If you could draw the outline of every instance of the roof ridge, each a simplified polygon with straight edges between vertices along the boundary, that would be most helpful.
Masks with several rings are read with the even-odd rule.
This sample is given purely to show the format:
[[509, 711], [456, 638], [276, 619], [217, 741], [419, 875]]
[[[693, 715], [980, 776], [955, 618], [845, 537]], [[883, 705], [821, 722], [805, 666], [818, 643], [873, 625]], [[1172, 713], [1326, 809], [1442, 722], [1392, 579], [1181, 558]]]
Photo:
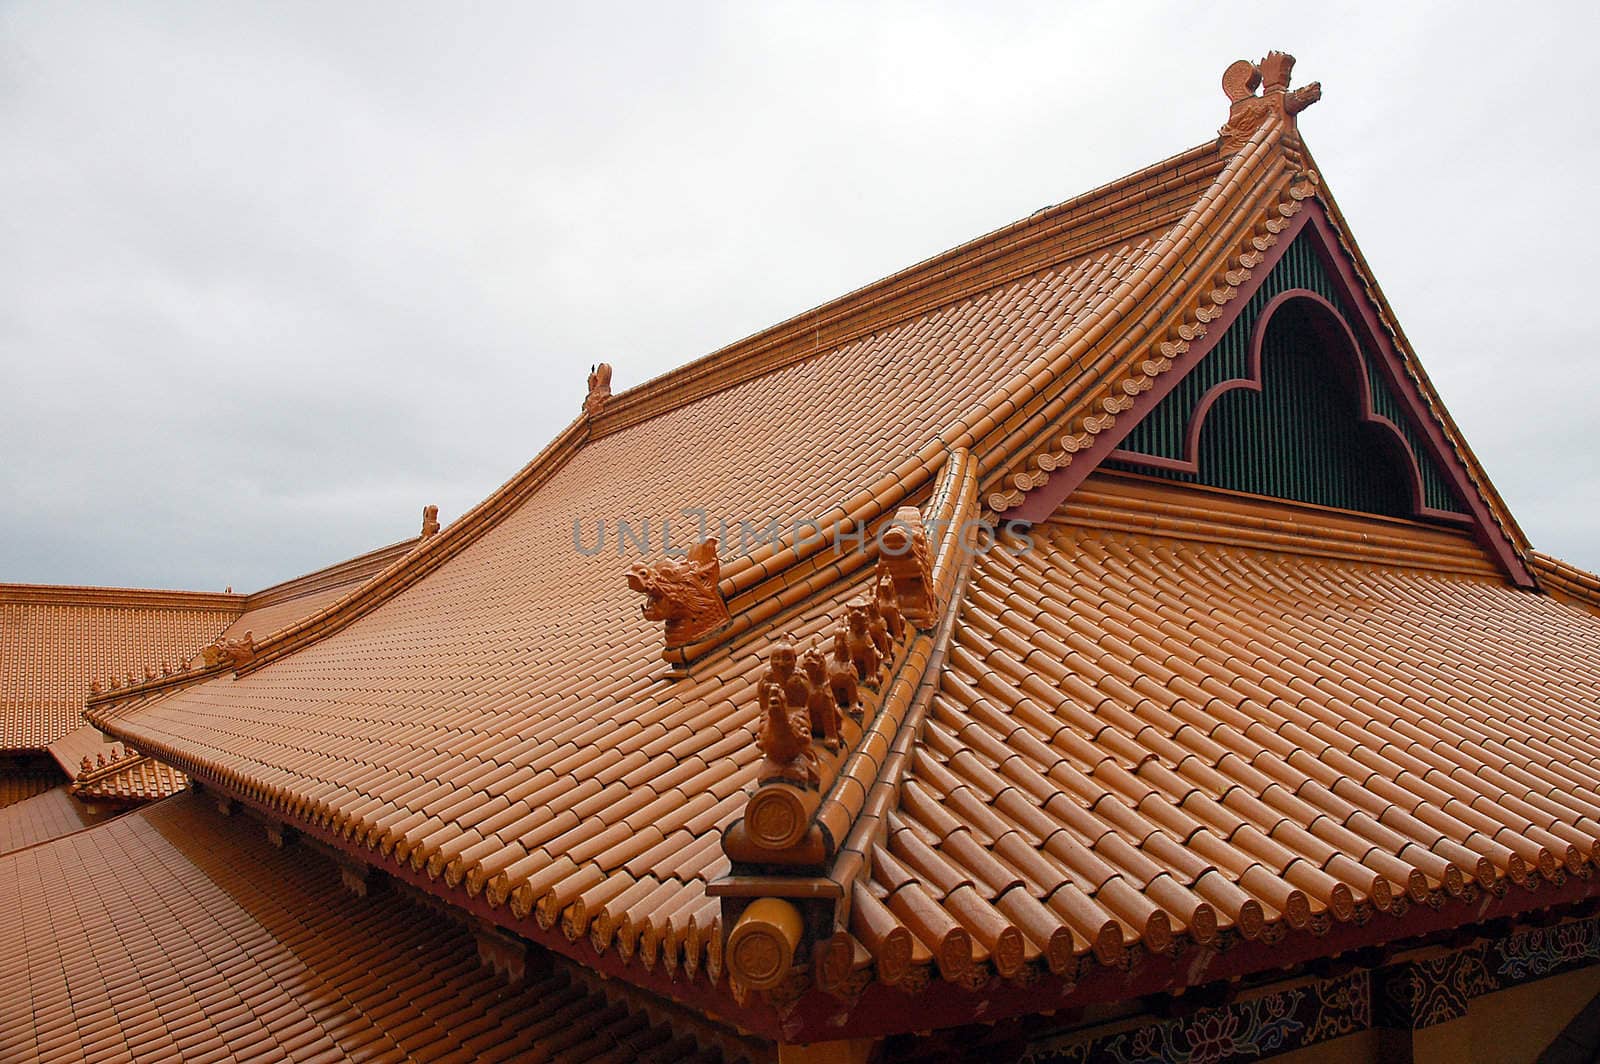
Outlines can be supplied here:
[[353, 557], [268, 586], [245, 597], [246, 611], [295, 599], [343, 582], [353, 574], [370, 568], [375, 573], [381, 571], [396, 559], [410, 552], [420, 542], [420, 537], [414, 537], [373, 549]]
[[[1342, 247], [1349, 256], [1356, 275], [1363, 284], [1367, 297], [1376, 305], [1379, 322], [1390, 335], [1403, 364], [1426, 403], [1429, 411], [1439, 423], [1448, 441], [1460, 457], [1471, 481], [1483, 497], [1493, 518], [1518, 552], [1526, 556], [1531, 549], [1528, 539], [1438, 394], [1359, 247], [1352, 231], [1325, 181], [1319, 183], [1318, 194], [1330, 224]], [[1315, 167], [1308, 148], [1301, 146], [1309, 165]]]
[[[933, 495], [918, 516], [896, 516], [907, 533], [902, 550], [889, 545], [879, 556], [879, 575], [865, 596], [847, 605], [847, 621], [837, 628], [826, 682], [801, 660], [810, 724], [798, 726], [815, 738], [818, 716], [836, 718], [820, 725], [826, 738], [813, 742], [809, 785], [796, 772], [804, 754], [790, 760], [791, 750], [774, 747], [771, 719], [761, 727], [765, 771], [742, 811], [721, 833], [721, 847], [730, 862], [730, 873], [708, 886], [709, 895], [724, 898], [723, 923], [732, 925], [725, 945], [729, 977], [745, 989], [769, 990], [781, 983], [796, 958], [797, 904], [830, 906], [832, 920], [848, 922], [852, 882], [865, 866], [866, 840], [882, 827], [939, 672], [939, 664], [961, 606], [974, 551], [974, 519], [978, 510], [976, 463], [969, 451], [951, 450]], [[796, 662], [778, 663], [776, 649], [761, 695], [786, 701], [793, 714], [797, 696], [781, 678]], [[882, 638], [855, 640], [857, 615], [883, 622]], [[925, 551], [916, 546], [924, 523], [933, 536]], [[876, 623], [868, 618], [858, 631], [865, 633]]]
[[1547, 592], [1555, 592], [1600, 610], [1600, 575], [1541, 551], [1533, 550], [1529, 555], [1537, 578]]
[[0, 603], [19, 603], [120, 607], [137, 606], [162, 609], [241, 609], [248, 596], [234, 593], [74, 585], [0, 583]]
[[[1073, 463], [1075, 451], [1086, 449], [1132, 407], [1135, 396], [1151, 389], [1155, 378], [1169, 371], [1238, 291], [1233, 277], [1248, 278], [1261, 251], [1277, 242], [1277, 234], [1299, 208], [1300, 195], [1291, 193], [1291, 182], [1302, 175], [1282, 146], [1282, 135], [1293, 130], [1279, 121], [1267, 121], [1225, 171], [1209, 200], [1197, 201], [1178, 239], [1162, 263], [1129, 280], [1124, 297], [1110, 309], [1121, 334], [1086, 366], [1075, 360], [1071, 365], [1076, 371], [1053, 396], [1038, 388], [1022, 408], [988, 430], [1000, 439], [984, 453], [995, 488], [984, 500], [989, 509], [1001, 514], [1020, 505], [1026, 493], [1046, 483], [1054, 472]], [[1175, 283], [1136, 320], [1128, 321], [1136, 291], [1148, 294], [1167, 274], [1190, 281], [1188, 285]], [[1224, 214], [1230, 191], [1241, 192], [1241, 198]], [[1050, 435], [1062, 424], [1071, 426], [1065, 435]], [[1086, 356], [1095, 345], [1080, 343]]]
[[[948, 449], [972, 449], [985, 466], [993, 465], [996, 448], [984, 455], [983, 444], [993, 433], [1006, 427], [1013, 414], [1029, 423], [1051, 418], [1051, 405], [1045, 398], [1051, 386], [1063, 378], [1070, 392], [1083, 371], [1079, 361], [1119, 322], [1118, 313], [1139, 294], [1148, 294], [1162, 275], [1184, 262], [1194, 243], [1185, 239], [1165, 238], [1078, 324], [996, 388], [965, 415], [895, 467], [814, 522], [822, 536], [790, 535], [730, 562], [720, 581], [723, 597], [729, 601], [815, 555], [855, 527], [873, 522], [924, 488]], [[1185, 216], [1198, 222], [1212, 222], [1226, 193], [1246, 186], [1259, 167], [1271, 163], [1271, 133], [1282, 127], [1269, 121], [1257, 132], [1248, 149], [1231, 158]], [[710, 650], [710, 642], [693, 648], [696, 654]]]

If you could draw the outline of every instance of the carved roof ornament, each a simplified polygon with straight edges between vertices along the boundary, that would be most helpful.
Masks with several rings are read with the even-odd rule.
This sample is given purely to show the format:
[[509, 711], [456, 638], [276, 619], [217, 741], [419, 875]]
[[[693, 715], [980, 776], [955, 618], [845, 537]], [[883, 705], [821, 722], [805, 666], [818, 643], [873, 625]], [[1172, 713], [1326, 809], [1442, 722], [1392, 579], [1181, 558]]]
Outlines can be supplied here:
[[421, 538], [425, 540], [430, 538], [438, 533], [441, 526], [438, 520], [438, 506], [430, 504], [425, 506], [422, 513]]
[[626, 578], [631, 589], [648, 596], [642, 606], [642, 614], [648, 620], [665, 621], [666, 646], [679, 646], [701, 638], [728, 624], [731, 618], [719, 591], [720, 563], [717, 555], [718, 539], [710, 538], [691, 547], [684, 558], [670, 558], [650, 564], [638, 563], [630, 568]]
[[611, 387], [612, 367], [607, 363], [600, 363], [591, 367], [591, 371], [588, 378], [588, 393], [584, 403], [584, 411], [587, 416], [594, 417], [601, 412], [611, 396]]
[[895, 603], [903, 620], [920, 629], [932, 628], [936, 622], [938, 610], [934, 597], [929, 544], [920, 512], [913, 506], [902, 506], [880, 536], [881, 548], [879, 559], [880, 581], [884, 574], [892, 581]]
[[79, 768], [79, 776], [86, 774], [94, 770], [94, 764], [86, 753], [81, 760]]
[[[1294, 56], [1273, 50], [1257, 64], [1243, 59], [1230, 64], [1222, 77], [1222, 86], [1230, 101], [1229, 121], [1220, 129], [1223, 150], [1230, 154], [1239, 152], [1271, 114], [1280, 113], [1290, 120], [1292, 130], [1294, 116], [1322, 98], [1320, 82], [1314, 82], [1302, 88], [1289, 91], [1290, 75], [1295, 62]], [[1261, 95], [1255, 95], [1258, 88], [1262, 90]]]
[[203, 649], [202, 658], [206, 667], [213, 667], [222, 663], [236, 669], [247, 664], [254, 659], [256, 650], [252, 632], [247, 631], [241, 639], [227, 639], [221, 636], [211, 645]]

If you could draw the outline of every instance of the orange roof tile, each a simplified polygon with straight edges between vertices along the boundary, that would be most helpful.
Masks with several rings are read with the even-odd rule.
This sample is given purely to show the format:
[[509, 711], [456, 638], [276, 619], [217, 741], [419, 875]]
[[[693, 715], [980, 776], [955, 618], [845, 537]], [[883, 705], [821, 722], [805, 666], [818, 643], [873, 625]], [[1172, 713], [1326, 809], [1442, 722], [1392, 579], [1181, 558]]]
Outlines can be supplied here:
[[672, 1006], [594, 987], [567, 965], [531, 963], [526, 981], [513, 986], [480, 964], [471, 932], [442, 914], [417, 907], [393, 892], [358, 898], [346, 892], [334, 864], [294, 848], [274, 849], [261, 834], [225, 820], [193, 795], [145, 807], [93, 829], [0, 859], [0, 905], [21, 923], [0, 939], [0, 968], [9, 973], [0, 994], [0, 1057], [7, 1059], [401, 1059], [423, 1061], [727, 1061], [768, 1059], [769, 1048], [691, 1016], [674, 1025]]
[[216, 640], [250, 631], [265, 635], [326, 608], [405, 556], [419, 541], [412, 538], [247, 595], [39, 585], [0, 584], [0, 750], [42, 750], [82, 725], [82, 711], [92, 683], [137, 686], [190, 662], [198, 667], [201, 649]]
[[166, 797], [188, 787], [188, 777], [167, 765], [120, 745], [112, 748], [110, 752], [96, 752], [92, 757], [86, 754], [70, 790], [75, 797], [88, 804], [109, 803], [133, 804]]
[[1534, 571], [1545, 589], [1566, 599], [1592, 609], [1600, 610], [1600, 576], [1538, 551], [1531, 553]]
[[0, 854], [10, 853], [79, 831], [104, 819], [102, 815], [90, 812], [82, 804], [71, 798], [65, 785], [58, 785], [42, 793], [0, 808]]
[[108, 741], [98, 729], [90, 725], [84, 725], [51, 743], [47, 749], [49, 753], [69, 779], [75, 779], [82, 770], [82, 762], [87, 757], [91, 763], [101, 754], [108, 758], [121, 746], [113, 741]]
[[[1230, 937], [1263, 941], [1351, 922], [1404, 938], [1406, 898], [1448, 908], [1479, 891], [1509, 893], [1589, 869], [1600, 834], [1600, 801], [1583, 768], [1600, 744], [1573, 709], [1595, 702], [1594, 616], [1526, 589], [1525, 542], [1422, 376], [1298, 140], [1281, 56], [1258, 124], [1147, 170], [946, 254], [616, 397], [598, 370], [584, 414], [496, 494], [342, 601], [261, 641], [229, 671], [134, 702], [110, 694], [90, 704], [90, 719], [211, 786], [584, 962], [690, 995], [701, 981], [753, 1006], [744, 1015], [767, 1031], [842, 1032], [827, 1016], [795, 1029], [791, 959], [839, 998], [869, 982], [977, 988], [1054, 977], [1066, 992], [1089, 956], [1107, 965]], [[837, 750], [817, 751], [763, 683], [773, 638], [831, 632], [853, 594], [874, 592], [882, 551], [835, 549], [840, 528], [873, 528], [908, 503], [922, 516], [1004, 516], [1118, 432], [1247, 284], [1281, 234], [1312, 225], [1335, 250], [1410, 384], [1411, 410], [1460, 474], [1480, 538], [1447, 529], [1098, 475], [1040, 513], [1031, 552], [974, 554], [962, 533], [929, 534], [935, 607], [916, 629], [850, 662], [869, 691]], [[629, 563], [694, 539], [697, 514], [709, 516], [722, 552], [655, 571], [654, 616], [700, 604], [705, 625], [647, 622], [624, 578]], [[749, 824], [757, 798], [793, 785], [792, 820]], [[735, 538], [776, 518], [778, 535], [743, 549]], [[768, 961], [767, 1006], [745, 996]], [[760, 935], [722, 925], [759, 911]], [[741, 980], [723, 982], [737, 946]]]
[[[888, 926], [905, 926], [935, 959], [957, 933], [979, 959], [990, 959], [1007, 927], [1024, 935], [1016, 950], [1048, 949], [1053, 935], [1112, 964], [1129, 945], [1164, 952], [1178, 935], [1204, 945], [1226, 930], [1246, 938], [1372, 917], [1411, 902], [1583, 871], [1600, 858], [1600, 799], [1584, 768], [1600, 740], [1579, 724], [1600, 695], [1600, 665], [1591, 654], [1600, 621], [1549, 599], [1509, 589], [1464, 536], [1418, 529], [1421, 538], [1457, 538], [1465, 564], [1451, 572], [1402, 567], [1376, 546], [1354, 543], [1342, 555], [1315, 541], [1334, 532], [1309, 508], [1256, 503], [1256, 515], [1303, 529], [1239, 542], [1238, 513], [1193, 489], [1107, 477], [1093, 479], [1057, 518], [1032, 528], [1032, 551], [994, 551], [978, 566], [902, 800], [881, 841], [866, 893], [887, 905], [907, 879], [933, 903], [919, 923], [910, 904], [890, 912]], [[1125, 530], [1141, 514], [1212, 511], [1210, 537], [1192, 523], [1183, 538]]]
[[132, 675], [142, 677], [149, 666], [185, 660], [213, 638], [238, 614], [245, 597], [202, 593], [0, 584], [0, 749], [39, 750], [83, 725], [82, 711], [92, 680]]
[[62, 776], [47, 764], [31, 760], [19, 764], [0, 759], [0, 809], [51, 789], [62, 782]]

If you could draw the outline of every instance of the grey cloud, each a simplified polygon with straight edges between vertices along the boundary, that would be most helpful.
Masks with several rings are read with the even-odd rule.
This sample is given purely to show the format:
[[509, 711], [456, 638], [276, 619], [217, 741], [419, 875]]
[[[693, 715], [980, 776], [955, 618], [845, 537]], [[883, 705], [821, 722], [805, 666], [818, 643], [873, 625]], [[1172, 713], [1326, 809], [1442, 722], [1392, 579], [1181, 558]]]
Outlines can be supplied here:
[[611, 360], [623, 388], [954, 244], [1206, 138], [1225, 118], [1218, 77], [1229, 59], [1286, 47], [1327, 95], [1302, 121], [1308, 140], [1439, 390], [1537, 546], [1600, 568], [1591, 418], [1600, 375], [1581, 322], [1594, 269], [1593, 224], [1581, 210], [1597, 136], [1581, 111], [1595, 15], [1578, 3], [1524, 10], [1514, 18], [1450, 7], [1219, 8], [1202, 20], [1191, 5], [1022, 4], [474, 6], [469, 14], [425, 5], [19, 4], [0, 10], [0, 373], [0, 487], [14, 512], [0, 536], [0, 580], [253, 588], [413, 533], [423, 502], [453, 518], [514, 472], [577, 412], [589, 364]]

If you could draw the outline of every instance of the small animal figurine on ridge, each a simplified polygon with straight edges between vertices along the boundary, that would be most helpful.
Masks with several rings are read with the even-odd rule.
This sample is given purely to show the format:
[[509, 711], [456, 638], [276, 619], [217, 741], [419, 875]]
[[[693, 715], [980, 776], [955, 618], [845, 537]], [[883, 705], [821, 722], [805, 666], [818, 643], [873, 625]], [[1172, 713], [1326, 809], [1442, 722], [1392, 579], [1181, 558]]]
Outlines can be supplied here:
[[804, 786], [815, 786], [819, 780], [816, 756], [805, 711], [791, 711], [784, 692], [778, 684], [764, 681], [759, 686], [762, 720], [758, 743], [764, 759], [760, 774], [762, 779], [787, 779]]
[[601, 412], [611, 396], [611, 386], [612, 368], [607, 362], [592, 366], [588, 379], [588, 393], [584, 403], [584, 411], [587, 416], [594, 417]]
[[889, 576], [893, 583], [895, 600], [900, 614], [906, 622], [920, 629], [932, 628], [936, 622], [938, 610], [935, 602], [932, 581], [930, 549], [920, 512], [913, 506], [905, 506], [898, 509], [893, 518], [880, 535], [879, 571]]
[[423, 508], [421, 538], [425, 540], [430, 538], [439, 532], [441, 526], [438, 520], [438, 506], [430, 504]]
[[877, 687], [883, 662], [878, 641], [873, 633], [868, 600], [857, 598], [848, 602], [844, 631], [850, 661], [861, 684]]
[[829, 750], [836, 750], [839, 745], [840, 716], [835, 691], [830, 681], [827, 659], [819, 649], [812, 645], [801, 655], [800, 663], [808, 685], [808, 712], [810, 728], [813, 738], [821, 741]]

